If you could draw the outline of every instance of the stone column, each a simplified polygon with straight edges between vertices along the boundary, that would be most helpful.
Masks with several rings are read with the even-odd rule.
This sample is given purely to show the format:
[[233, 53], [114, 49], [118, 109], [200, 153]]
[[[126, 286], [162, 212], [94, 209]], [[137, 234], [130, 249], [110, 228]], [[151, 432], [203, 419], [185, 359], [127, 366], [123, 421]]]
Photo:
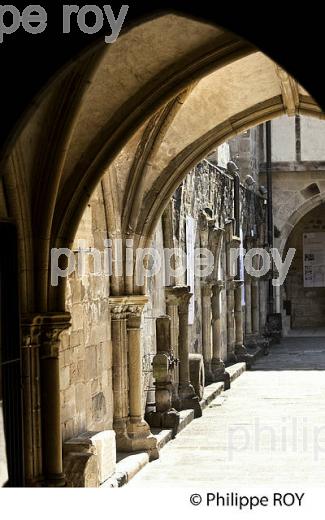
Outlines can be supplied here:
[[234, 290], [235, 286], [234, 284], [234, 280], [228, 279], [226, 282], [227, 307], [227, 361], [233, 363], [237, 361], [235, 350], [235, 311]]
[[234, 255], [232, 255], [232, 250], [240, 247], [241, 242], [240, 238], [233, 235], [233, 229], [234, 223], [232, 219], [226, 223], [226, 234], [227, 238], [226, 251], [226, 284], [227, 306], [227, 353], [228, 351], [227, 360], [229, 362], [236, 362], [237, 360], [235, 349], [236, 338], [235, 337], [235, 295], [236, 283], [234, 283], [236, 262], [233, 265]]
[[212, 286], [211, 306], [212, 310], [212, 337], [213, 347], [212, 358], [210, 366], [209, 379], [212, 382], [216, 382], [223, 381], [225, 384], [225, 389], [230, 389], [230, 376], [225, 370], [225, 365], [221, 356], [221, 345], [222, 347], [221, 338], [221, 312], [220, 295], [221, 291], [224, 287], [224, 282], [220, 280]]
[[[171, 317], [170, 328], [170, 345], [172, 353], [177, 360], [179, 356], [178, 349], [178, 305], [177, 300], [173, 296], [173, 288], [168, 286], [165, 290], [166, 304], [166, 309], [167, 315]], [[179, 372], [179, 368], [180, 367], [176, 366], [173, 372], [173, 403], [177, 401], [178, 395]]]
[[265, 329], [266, 324], [267, 320], [268, 308], [268, 285], [269, 281], [267, 276], [267, 278], [264, 277], [260, 279], [259, 286], [259, 309], [260, 315], [259, 319], [260, 323], [260, 330], [262, 333]]
[[128, 342], [129, 366], [129, 408], [130, 420], [128, 426], [128, 434], [131, 440], [132, 451], [143, 450], [147, 450], [151, 460], [158, 458], [157, 440], [151, 433], [148, 423], [144, 420], [143, 399], [143, 388], [142, 365], [143, 355], [141, 337], [141, 328], [142, 316], [144, 307], [148, 300], [147, 296], [134, 296], [128, 296], [128, 316], [127, 320]]
[[247, 335], [251, 335], [252, 333], [252, 318], [251, 297], [251, 279], [248, 274], [247, 276], [246, 274], [245, 281], [245, 334]]
[[252, 364], [253, 360], [253, 356], [247, 352], [247, 350], [244, 344], [244, 334], [243, 319], [242, 296], [242, 291], [243, 281], [239, 280], [234, 280], [235, 290], [235, 328], [236, 332], [235, 341], [235, 353], [238, 361], [246, 362], [248, 368], [250, 368]]
[[[260, 278], [251, 275], [252, 285], [251, 297], [252, 313], [252, 331], [255, 338], [260, 335]], [[253, 259], [253, 268], [257, 270], [260, 268], [261, 259], [256, 255]], [[259, 243], [255, 241], [251, 243], [251, 247], [259, 247]]]
[[141, 319], [144, 306], [147, 301], [145, 296], [133, 296], [114, 296], [109, 299], [111, 310], [112, 332], [113, 364], [114, 421], [114, 429], [116, 433], [116, 443], [118, 451], [127, 452], [143, 450], [148, 451], [151, 460], [158, 458], [157, 439], [151, 434], [149, 426], [144, 419], [143, 414], [142, 395], [142, 360], [141, 329]]
[[63, 472], [62, 449], [62, 439], [60, 413], [60, 381], [59, 360], [60, 334], [65, 330], [70, 327], [70, 313], [49, 313], [42, 316], [42, 326], [40, 346], [40, 361], [41, 383], [42, 409], [42, 437], [43, 459], [43, 469], [45, 480], [49, 486], [57, 487], [61, 487], [65, 485], [65, 480]]
[[22, 384], [24, 423], [24, 455], [25, 477], [26, 486], [30, 487], [36, 485], [43, 480], [41, 430], [41, 411], [40, 378], [40, 364], [39, 355], [41, 335], [41, 327], [42, 319], [40, 315], [34, 316], [22, 316]]
[[207, 375], [210, 369], [210, 365], [212, 357], [211, 321], [211, 302], [212, 286], [211, 279], [214, 275], [216, 264], [216, 257], [214, 249], [216, 249], [216, 241], [214, 238], [213, 230], [215, 226], [215, 219], [210, 218], [204, 210], [201, 210], [198, 219], [200, 238], [200, 245], [202, 249], [210, 250], [214, 256], [213, 272], [208, 276], [201, 280], [201, 286], [202, 324], [202, 352], [205, 369], [205, 375]]
[[195, 417], [200, 417], [202, 412], [199, 400], [190, 381], [189, 368], [189, 336], [188, 331], [189, 303], [192, 296], [189, 287], [177, 286], [178, 287], [169, 288], [167, 293], [170, 302], [173, 301], [174, 305], [177, 305], [178, 311], [179, 332], [178, 337], [179, 367], [178, 401], [174, 406], [181, 410], [186, 409], [194, 409]]
[[201, 286], [202, 310], [202, 350], [205, 367], [205, 372], [207, 376], [210, 372], [210, 368], [212, 357], [212, 349], [211, 326], [211, 305], [212, 287], [212, 283], [208, 282], [203, 282]]
[[246, 350], [243, 345], [244, 341], [243, 321], [242, 302], [242, 292], [243, 280], [234, 280], [235, 291], [235, 347], [235, 351], [237, 356], [242, 354], [244, 348], [246, 354]]
[[252, 280], [251, 300], [252, 310], [252, 330], [253, 334], [258, 336], [260, 332], [259, 308], [259, 282], [257, 278], [253, 277]]
[[173, 436], [176, 435], [180, 420], [180, 414], [172, 407], [173, 389], [173, 372], [176, 366], [177, 362], [174, 357], [170, 341], [170, 330], [171, 320], [170, 316], [159, 316], [156, 321], [156, 331], [157, 353], [153, 359], [153, 376], [155, 380], [154, 384], [155, 388], [155, 400], [156, 410], [148, 414], [147, 419], [150, 425], [154, 427], [158, 427], [164, 429], [173, 429]]
[[109, 299], [111, 314], [112, 361], [113, 381], [113, 398], [114, 404], [113, 425], [116, 435], [116, 441], [117, 449], [121, 451], [128, 451], [130, 448], [130, 440], [127, 432], [127, 428], [129, 417], [128, 388], [127, 359], [127, 330], [126, 326], [127, 314], [127, 306], [121, 297], [112, 297]]
[[189, 336], [188, 331], [189, 309], [189, 305], [192, 295], [189, 286], [180, 290], [179, 295], [179, 303], [178, 307], [179, 321], [179, 358], [180, 362], [179, 371], [179, 392], [178, 390], [182, 410], [183, 409], [193, 408], [196, 417], [200, 417], [202, 414], [201, 405], [200, 407], [199, 399], [196, 395], [193, 387], [190, 381], [189, 368]]

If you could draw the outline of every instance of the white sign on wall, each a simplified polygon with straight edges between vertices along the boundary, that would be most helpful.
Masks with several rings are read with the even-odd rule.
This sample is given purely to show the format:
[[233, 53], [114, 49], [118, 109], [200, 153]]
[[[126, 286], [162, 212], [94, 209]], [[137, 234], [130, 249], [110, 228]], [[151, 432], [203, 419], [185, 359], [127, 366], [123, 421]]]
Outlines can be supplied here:
[[190, 216], [186, 216], [186, 239], [187, 261], [187, 284], [190, 288], [190, 290], [193, 295], [191, 298], [189, 306], [189, 323], [190, 325], [194, 323], [194, 319], [195, 311], [194, 305], [195, 297], [194, 299], [195, 283], [195, 244], [197, 224], [196, 220]]
[[304, 281], [304, 287], [325, 287], [325, 232], [317, 232], [313, 233], [303, 233], [303, 259]]

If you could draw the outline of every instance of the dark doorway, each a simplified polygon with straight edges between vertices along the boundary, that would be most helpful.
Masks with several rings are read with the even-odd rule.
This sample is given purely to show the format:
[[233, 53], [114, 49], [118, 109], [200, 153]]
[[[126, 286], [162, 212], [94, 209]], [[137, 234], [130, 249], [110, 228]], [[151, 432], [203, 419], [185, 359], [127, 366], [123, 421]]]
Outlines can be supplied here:
[[19, 320], [18, 273], [17, 248], [17, 238], [15, 226], [9, 222], [0, 222], [0, 244], [1, 250], [0, 259], [0, 361], [4, 427], [6, 444], [7, 460], [9, 479], [6, 485], [10, 487], [19, 487], [24, 485], [23, 458], [22, 411], [21, 369], [20, 329]]

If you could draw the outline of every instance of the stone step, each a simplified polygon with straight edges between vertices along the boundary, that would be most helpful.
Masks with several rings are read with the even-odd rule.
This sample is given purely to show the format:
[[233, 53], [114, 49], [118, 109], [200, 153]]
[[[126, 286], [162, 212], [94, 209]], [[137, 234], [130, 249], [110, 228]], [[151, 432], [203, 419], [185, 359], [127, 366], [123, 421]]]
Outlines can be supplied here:
[[[129, 482], [145, 465], [149, 463], [149, 455], [145, 452], [137, 453], [119, 453], [117, 458], [116, 471], [114, 475], [104, 483], [101, 487], [121, 487]], [[224, 391], [224, 382], [213, 383], [205, 387], [204, 392], [204, 396], [200, 403], [203, 410], [209, 406], [215, 399], [220, 398], [218, 405], [222, 405], [223, 400], [222, 395]], [[172, 430], [164, 429], [166, 430], [152, 429], [153, 435], [157, 438], [159, 451], [169, 442], [172, 440]], [[225, 369], [230, 375], [231, 383], [246, 371], [246, 363], [237, 363]], [[180, 412], [180, 423], [178, 429], [178, 433], [194, 420], [194, 410], [184, 410]]]
[[243, 373], [246, 371], [246, 363], [242, 362], [241, 363], [237, 363], [227, 368], [226, 369], [230, 376], [230, 381], [232, 382], [237, 378]]

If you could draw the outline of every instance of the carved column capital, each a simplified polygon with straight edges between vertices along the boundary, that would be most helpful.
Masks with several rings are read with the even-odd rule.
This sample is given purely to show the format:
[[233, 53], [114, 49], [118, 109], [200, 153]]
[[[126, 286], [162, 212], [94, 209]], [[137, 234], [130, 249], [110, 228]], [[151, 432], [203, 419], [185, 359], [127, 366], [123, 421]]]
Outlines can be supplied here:
[[172, 287], [167, 287], [165, 290], [166, 300], [167, 304], [175, 305], [188, 304], [192, 296], [192, 294], [190, 291], [190, 287], [188, 286], [176, 286]]
[[190, 287], [188, 286], [184, 286], [186, 287], [175, 287], [175, 295], [177, 299], [178, 306], [178, 310], [179, 314], [185, 314], [189, 312], [189, 305], [191, 298], [193, 295], [190, 291]]
[[133, 329], [140, 329], [141, 327], [142, 313], [143, 313], [144, 305], [129, 305], [127, 311], [127, 326], [128, 330]]
[[219, 296], [220, 292], [225, 288], [225, 282], [222, 280], [217, 280], [212, 286], [212, 295], [215, 296]]
[[144, 307], [148, 301], [148, 297], [144, 295], [124, 295], [122, 296], [113, 296], [109, 298], [109, 302], [111, 313], [111, 319], [115, 321], [127, 319], [128, 323], [128, 328], [140, 328], [141, 323], [141, 319]]
[[230, 240], [229, 242], [229, 246], [232, 248], [236, 249], [240, 247], [241, 245], [241, 241], [240, 237], [233, 235]]
[[205, 297], [211, 297], [212, 290], [213, 284], [213, 282], [202, 282], [201, 287], [202, 296]]
[[122, 305], [110, 304], [111, 319], [114, 321], [118, 321], [121, 320], [126, 319], [127, 315], [127, 307], [126, 305]]
[[61, 333], [69, 328], [71, 324], [71, 317], [70, 313], [50, 313], [41, 315], [41, 359], [50, 358], [59, 358], [60, 337]]
[[113, 296], [109, 298], [109, 302], [111, 313], [111, 318], [113, 321], [118, 320], [134, 318], [141, 317], [144, 307], [148, 301], [148, 297], [143, 295], [125, 295], [121, 296]]

